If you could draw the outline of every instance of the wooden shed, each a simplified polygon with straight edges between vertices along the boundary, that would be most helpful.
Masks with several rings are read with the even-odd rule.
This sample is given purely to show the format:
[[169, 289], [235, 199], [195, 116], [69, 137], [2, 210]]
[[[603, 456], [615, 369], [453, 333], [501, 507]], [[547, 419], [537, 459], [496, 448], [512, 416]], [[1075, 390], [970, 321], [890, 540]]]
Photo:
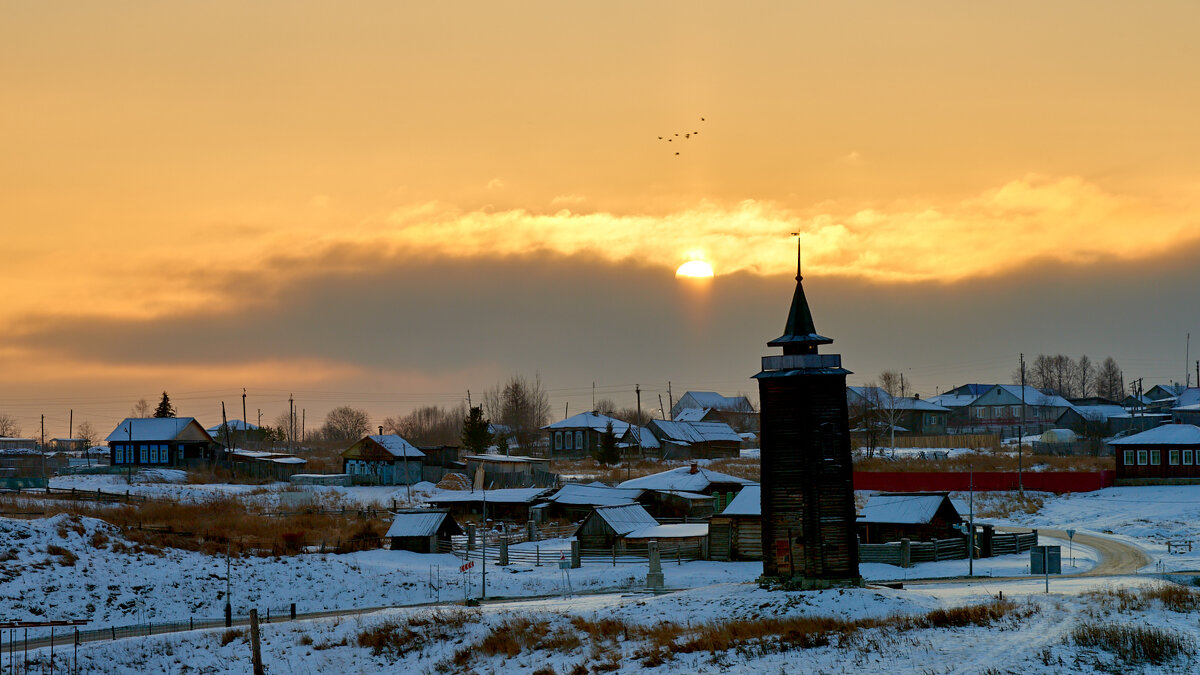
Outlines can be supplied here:
[[656, 527], [659, 523], [639, 504], [596, 507], [575, 532], [575, 537], [579, 540], [581, 548], [609, 548], [614, 546], [623, 547], [623, 538], [632, 532], [649, 527]]
[[918, 541], [959, 537], [965, 536], [957, 528], [963, 521], [950, 499], [948, 492], [912, 492], [908, 493], [885, 493], [872, 496], [864, 507], [857, 519], [858, 535], [861, 543], [885, 543], [907, 539]]
[[744, 488], [728, 505], [724, 510], [710, 519], [709, 526], [709, 552], [713, 560], [762, 560], [761, 493], [759, 485], [752, 485]]
[[399, 511], [385, 536], [389, 541], [391, 550], [403, 550], [421, 553], [438, 553], [440, 543], [450, 544], [452, 535], [464, 535], [463, 530], [446, 510]]

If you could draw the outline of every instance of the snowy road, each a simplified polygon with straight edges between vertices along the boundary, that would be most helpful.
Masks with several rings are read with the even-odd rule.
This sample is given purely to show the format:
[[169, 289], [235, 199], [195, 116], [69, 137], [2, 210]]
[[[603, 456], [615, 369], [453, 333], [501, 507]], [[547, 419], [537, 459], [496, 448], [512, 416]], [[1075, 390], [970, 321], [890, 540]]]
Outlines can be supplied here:
[[[1107, 537], [1076, 532], [1073, 540], [1079, 544], [1099, 551], [1102, 557], [1099, 563], [1090, 570], [1076, 574], [1063, 576], [1101, 576], [1127, 574], [1135, 574], [1142, 568], [1150, 565], [1153, 561], [1145, 551], [1134, 545]], [[1060, 530], [1039, 528], [1039, 532], [1056, 538], [1067, 539], [1067, 532]]]

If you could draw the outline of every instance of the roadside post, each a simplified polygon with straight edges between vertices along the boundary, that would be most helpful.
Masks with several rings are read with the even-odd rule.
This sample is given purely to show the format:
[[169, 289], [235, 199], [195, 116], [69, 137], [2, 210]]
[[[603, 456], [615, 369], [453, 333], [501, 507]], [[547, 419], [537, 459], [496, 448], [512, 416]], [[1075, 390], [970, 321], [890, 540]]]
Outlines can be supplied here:
[[1071, 565], [1074, 569], [1075, 565], [1073, 554], [1073, 537], [1076, 531], [1077, 530], [1072, 529], [1068, 529], [1064, 531], [1067, 533], [1069, 540], [1069, 549], [1070, 553]]

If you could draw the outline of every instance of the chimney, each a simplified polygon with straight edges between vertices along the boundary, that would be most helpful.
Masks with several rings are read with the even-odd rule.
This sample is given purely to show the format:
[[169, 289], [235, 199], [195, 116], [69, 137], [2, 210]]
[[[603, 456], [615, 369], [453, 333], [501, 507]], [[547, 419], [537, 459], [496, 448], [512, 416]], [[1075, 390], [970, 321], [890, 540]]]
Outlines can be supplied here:
[[698, 471], [698, 465], [695, 461], [690, 464], [690, 468], [689, 473], [692, 474], [696, 474]]

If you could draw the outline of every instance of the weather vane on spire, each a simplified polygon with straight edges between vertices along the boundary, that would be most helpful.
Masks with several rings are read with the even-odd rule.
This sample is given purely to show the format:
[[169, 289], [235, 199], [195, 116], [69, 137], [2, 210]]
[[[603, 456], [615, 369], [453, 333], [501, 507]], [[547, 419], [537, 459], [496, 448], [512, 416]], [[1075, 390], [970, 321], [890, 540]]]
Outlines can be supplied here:
[[798, 248], [797, 255], [797, 274], [796, 278], [798, 281], [802, 279], [801, 273], [802, 251], [802, 240], [800, 231], [790, 232], [790, 236], [794, 236], [797, 237], [797, 244]]

